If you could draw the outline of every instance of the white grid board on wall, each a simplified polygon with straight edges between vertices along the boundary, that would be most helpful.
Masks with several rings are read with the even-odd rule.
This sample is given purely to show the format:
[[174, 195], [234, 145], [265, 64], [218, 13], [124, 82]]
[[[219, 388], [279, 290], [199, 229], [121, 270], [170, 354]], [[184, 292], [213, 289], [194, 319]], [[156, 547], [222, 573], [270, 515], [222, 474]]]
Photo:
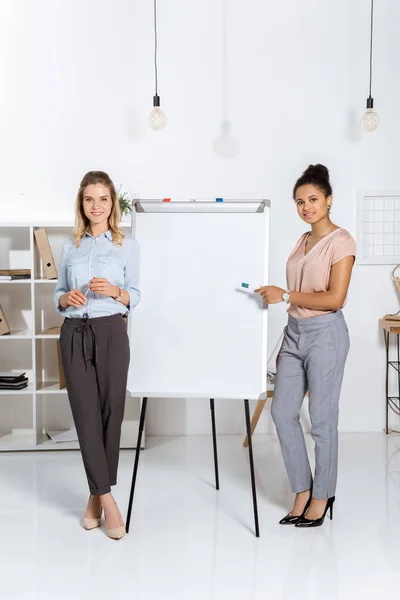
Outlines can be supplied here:
[[357, 206], [357, 263], [367, 265], [400, 264], [400, 191], [359, 191]]

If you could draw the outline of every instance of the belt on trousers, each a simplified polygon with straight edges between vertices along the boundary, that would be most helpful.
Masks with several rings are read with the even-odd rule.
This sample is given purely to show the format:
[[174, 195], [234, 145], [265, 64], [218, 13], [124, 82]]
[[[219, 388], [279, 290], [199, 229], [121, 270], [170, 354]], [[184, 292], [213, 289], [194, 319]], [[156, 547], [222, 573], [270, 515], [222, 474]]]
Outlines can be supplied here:
[[82, 350], [85, 366], [86, 371], [87, 369], [87, 362], [88, 358], [87, 353], [87, 346], [86, 341], [87, 335], [92, 334], [93, 343], [94, 361], [97, 365], [97, 345], [95, 331], [91, 323], [90, 322], [89, 317], [86, 312], [83, 316], [84, 323], [75, 327], [75, 330], [82, 333]]

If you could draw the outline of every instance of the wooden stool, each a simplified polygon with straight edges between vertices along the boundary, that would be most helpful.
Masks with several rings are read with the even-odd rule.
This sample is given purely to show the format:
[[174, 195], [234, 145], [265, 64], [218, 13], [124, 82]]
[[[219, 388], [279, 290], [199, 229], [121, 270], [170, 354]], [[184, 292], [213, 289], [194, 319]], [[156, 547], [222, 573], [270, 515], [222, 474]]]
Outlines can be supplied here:
[[[261, 415], [263, 409], [267, 401], [267, 399], [272, 398], [274, 393], [274, 389], [273, 385], [269, 384], [266, 394], [266, 398], [258, 400], [252, 417], [250, 427], [251, 431], [251, 435], [253, 435], [255, 429]], [[248, 438], [246, 434], [242, 446], [247, 448], [248, 444]], [[305, 395], [308, 396], [308, 391]]]
[[[400, 413], [400, 332], [400, 319], [395, 315], [388, 315], [379, 321], [379, 325], [383, 329], [386, 354], [386, 373], [385, 396], [385, 408], [386, 416], [385, 433], [388, 434], [391, 430], [389, 427], [389, 406], [398, 416]], [[397, 396], [389, 395], [389, 372], [391, 366], [396, 371], [398, 376], [397, 387]], [[390, 336], [395, 335], [397, 351], [390, 361]], [[397, 317], [393, 319], [389, 317]]]

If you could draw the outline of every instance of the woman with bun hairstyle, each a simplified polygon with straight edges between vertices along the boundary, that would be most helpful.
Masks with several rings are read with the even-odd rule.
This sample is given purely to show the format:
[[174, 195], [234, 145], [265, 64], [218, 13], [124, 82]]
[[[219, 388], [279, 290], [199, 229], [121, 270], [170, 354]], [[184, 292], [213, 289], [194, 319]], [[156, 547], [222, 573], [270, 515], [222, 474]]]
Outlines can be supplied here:
[[[287, 302], [289, 315], [282, 346], [277, 359], [277, 374], [272, 407], [272, 416], [275, 423], [292, 492], [296, 495], [292, 509], [279, 524], [307, 528], [321, 526], [329, 508], [332, 520], [337, 478], [338, 452], [338, 431], [339, 399], [345, 364], [349, 348], [349, 334], [341, 309], [345, 304], [356, 253], [355, 241], [348, 232], [331, 222], [332, 191], [327, 168], [318, 164], [309, 166], [295, 184], [293, 194], [299, 216], [306, 223], [311, 226], [311, 230], [301, 236], [287, 262], [287, 290], [268, 285], [257, 290], [268, 304]], [[300, 422], [300, 409], [307, 390], [309, 395], [309, 409], [311, 424], [311, 434], [315, 444], [315, 472], [313, 477], [308, 459], [303, 431]]]

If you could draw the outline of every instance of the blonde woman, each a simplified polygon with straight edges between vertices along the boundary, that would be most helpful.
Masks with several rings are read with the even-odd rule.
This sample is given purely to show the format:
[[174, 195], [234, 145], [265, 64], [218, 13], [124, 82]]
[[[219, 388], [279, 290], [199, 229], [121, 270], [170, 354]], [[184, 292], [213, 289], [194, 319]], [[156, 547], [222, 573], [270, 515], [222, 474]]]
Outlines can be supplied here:
[[90, 496], [84, 519], [85, 529], [92, 529], [101, 525], [101, 514], [104, 509], [107, 533], [111, 538], [119, 539], [125, 535], [125, 526], [119, 509], [111, 493], [111, 486], [116, 485], [121, 429], [124, 412], [126, 385], [130, 354], [124, 314], [140, 302], [139, 279], [139, 251], [137, 242], [131, 237], [124, 234], [120, 227], [120, 211], [114, 184], [105, 172], [91, 171], [85, 175], [80, 185], [76, 202], [76, 224], [71, 237], [64, 245], [59, 268], [59, 278], [54, 298], [57, 310], [65, 316], [60, 338], [62, 362], [65, 374], [69, 399], [79, 441], [90, 492]]

